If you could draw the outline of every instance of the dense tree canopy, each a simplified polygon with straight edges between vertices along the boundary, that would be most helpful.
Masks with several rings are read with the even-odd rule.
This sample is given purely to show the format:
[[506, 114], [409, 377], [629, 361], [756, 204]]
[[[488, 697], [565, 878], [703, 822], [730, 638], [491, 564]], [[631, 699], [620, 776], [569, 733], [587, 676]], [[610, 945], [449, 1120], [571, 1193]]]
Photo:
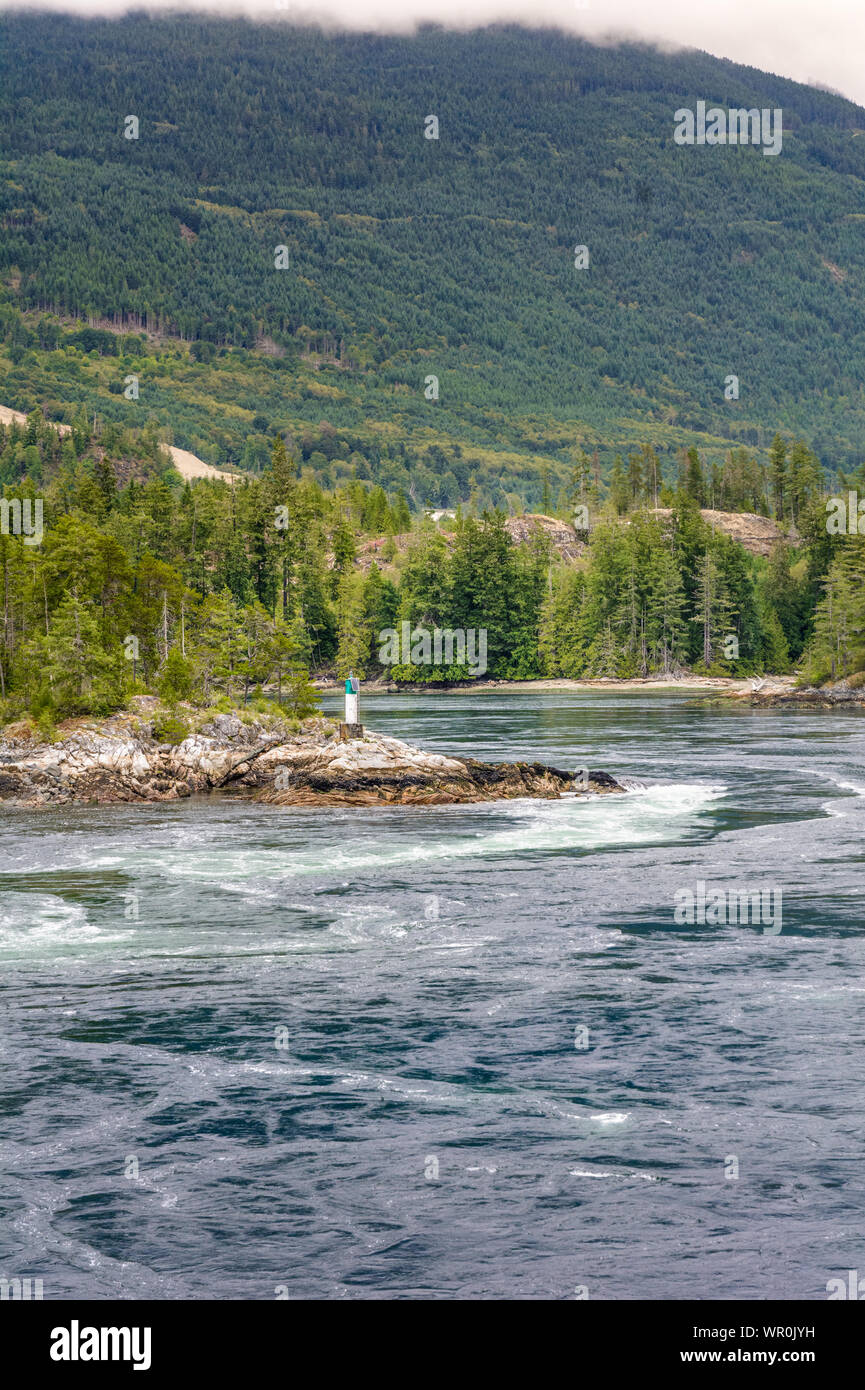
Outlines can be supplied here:
[[[840, 98], [697, 53], [663, 55], [640, 46], [599, 47], [559, 34], [504, 28], [459, 34], [429, 28], [413, 38], [334, 35], [277, 25], [132, 15], [108, 24], [56, 16], [7, 15], [0, 20], [0, 122], [3, 128], [0, 267], [13, 305], [44, 317], [14, 327], [0, 381], [10, 405], [113, 394], [110, 419], [123, 416], [123, 376], [140, 372], [144, 407], [187, 448], [255, 470], [265, 463], [268, 427], [316, 430], [324, 418], [388, 487], [387, 467], [411, 469], [424, 500], [451, 506], [469, 494], [453, 444], [483, 451], [485, 501], [507, 506], [509, 492], [541, 505], [539, 466], [549, 459], [554, 492], [578, 442], [598, 451], [604, 476], [616, 455], [650, 442], [670, 471], [678, 448], [693, 442], [719, 464], [727, 446], [767, 449], [776, 431], [805, 438], [831, 468], [858, 466], [865, 443], [865, 377], [862, 111]], [[756, 148], [684, 148], [673, 141], [674, 111], [699, 101], [783, 110], [783, 152], [769, 160]], [[80, 325], [59, 350], [54, 315], [77, 317]], [[175, 337], [183, 350], [153, 355], [155, 333]], [[576, 246], [589, 247], [589, 269], [575, 269]], [[429, 113], [439, 117], [439, 139], [424, 138]], [[724, 396], [730, 373], [738, 378], [738, 397]], [[425, 392], [430, 374], [439, 380], [438, 398]], [[492, 495], [496, 455], [502, 491]]]
[[[627, 676], [690, 668], [726, 674], [786, 670], [807, 650], [810, 661], [847, 675], [862, 661], [858, 549], [826, 531], [824, 498], [815, 490], [795, 513], [797, 546], [779, 541], [769, 561], [752, 556], [700, 514], [704, 477], [696, 450], [684, 461], [682, 487], [663, 490], [670, 509], [653, 509], [643, 484], [624, 513], [589, 485], [592, 511], [588, 548], [576, 563], [563, 560], [540, 529], [526, 543], [514, 544], [501, 511], [460, 511], [444, 528], [409, 514], [405, 498], [358, 479], [327, 492], [276, 436], [265, 470], [232, 486], [219, 480], [182, 485], [152, 435], [120, 437], [81, 418], [65, 437], [35, 411], [26, 422], [0, 429], [0, 470], [17, 478], [4, 487], [0, 533], [0, 712], [11, 718], [28, 710], [48, 725], [61, 716], [119, 708], [135, 691], [157, 693], [168, 702], [248, 699], [263, 687], [296, 710], [309, 707], [308, 671], [419, 681], [451, 681], [486, 675], [515, 679], [543, 676]], [[483, 634], [483, 664], [466, 657], [465, 645], [437, 651], [434, 631], [461, 633], [476, 657], [478, 634]], [[796, 468], [775, 473], [791, 497], [798, 495], [788, 479], [816, 467], [803, 444], [792, 444]], [[408, 634], [397, 649], [387, 647], [387, 633]], [[130, 476], [104, 445], [106, 432]], [[586, 480], [577, 469], [575, 496]]]
[[[28, 416], [0, 433], [2, 631], [0, 697], [9, 716], [27, 709], [42, 719], [118, 706], [136, 689], [174, 700], [245, 699], [265, 685], [299, 710], [309, 705], [308, 670], [446, 681], [473, 675], [459, 652], [422, 661], [383, 652], [383, 632], [484, 631], [489, 675], [623, 676], [690, 668], [742, 673], [806, 663], [822, 677], [865, 667], [858, 538], [826, 532], [825, 489], [865, 483], [863, 112], [844, 99], [696, 53], [663, 55], [641, 46], [598, 47], [562, 34], [503, 27], [457, 35], [429, 27], [413, 38], [326, 34], [279, 25], [131, 14], [118, 23], [13, 13], [0, 17], [0, 403]], [[673, 113], [698, 102], [783, 110], [783, 154], [767, 160], [759, 148], [677, 146]], [[525, 507], [573, 522], [588, 548], [566, 564], [541, 535], [516, 546], [504, 522]], [[753, 557], [701, 515], [701, 508], [774, 516], [781, 538], [769, 559]], [[232, 467], [240, 481], [184, 484], [169, 464], [168, 443]], [[44, 506], [44, 535], [27, 529]], [[425, 514], [447, 508], [444, 530]]]

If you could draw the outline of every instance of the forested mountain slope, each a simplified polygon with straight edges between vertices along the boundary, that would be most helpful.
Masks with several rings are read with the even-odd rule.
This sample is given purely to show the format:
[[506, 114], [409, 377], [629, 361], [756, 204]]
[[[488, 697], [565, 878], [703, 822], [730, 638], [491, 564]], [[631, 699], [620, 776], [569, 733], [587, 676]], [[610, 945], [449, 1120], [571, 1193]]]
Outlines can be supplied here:
[[[103, 417], [123, 421], [136, 408], [213, 463], [242, 463], [248, 436], [329, 423], [352, 451], [373, 440], [374, 476], [384, 454], [405, 467], [450, 474], [459, 494], [468, 491], [461, 450], [477, 450], [537, 506], [524, 483], [548, 462], [553, 480], [565, 478], [577, 444], [598, 451], [603, 472], [616, 452], [651, 442], [669, 473], [674, 453], [688, 443], [719, 459], [730, 443], [765, 448], [777, 428], [806, 437], [829, 471], [858, 465], [865, 446], [865, 112], [841, 98], [698, 53], [665, 55], [637, 46], [599, 48], [563, 34], [506, 28], [457, 35], [432, 28], [413, 38], [323, 34], [287, 26], [134, 15], [116, 23], [9, 14], [0, 19], [0, 275], [5, 285], [8, 360], [0, 356], [0, 397], [7, 406], [100, 404]], [[675, 111], [698, 103], [783, 109], [783, 151], [770, 159], [758, 148], [678, 146], [673, 139]], [[77, 350], [14, 319], [11, 308], [104, 324], [140, 337], [121, 340], [119, 362], [81, 341]], [[141, 377], [139, 402], [126, 402], [119, 382], [131, 370]], [[145, 331], [186, 340], [155, 350]], [[589, 269], [575, 269], [575, 246], [589, 247]], [[724, 399], [729, 374], [740, 379], [739, 400]], [[439, 400], [424, 395], [428, 376], [439, 378]], [[139, 118], [138, 139], [124, 138], [129, 115]], [[430, 114], [439, 120], [439, 139], [424, 138]], [[275, 268], [275, 247], [287, 247], [287, 269]]]

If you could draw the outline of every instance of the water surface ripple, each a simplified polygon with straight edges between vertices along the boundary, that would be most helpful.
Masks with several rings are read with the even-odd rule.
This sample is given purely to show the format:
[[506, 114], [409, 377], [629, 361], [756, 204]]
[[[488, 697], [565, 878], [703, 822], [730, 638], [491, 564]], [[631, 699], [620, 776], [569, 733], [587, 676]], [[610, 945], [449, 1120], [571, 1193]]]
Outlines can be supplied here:
[[[42, 1276], [46, 1298], [570, 1298], [584, 1285], [592, 1298], [825, 1298], [828, 1278], [865, 1264], [863, 1193], [865, 723], [857, 713], [721, 709], [678, 693], [492, 693], [368, 697], [363, 714], [370, 725], [437, 751], [605, 768], [645, 783], [624, 798], [433, 808], [291, 810], [209, 798], [180, 804], [0, 813], [0, 1063], [0, 1276]], [[783, 889], [783, 930], [777, 936], [748, 925], [676, 925], [673, 894], [702, 880], [714, 887], [775, 884]]]

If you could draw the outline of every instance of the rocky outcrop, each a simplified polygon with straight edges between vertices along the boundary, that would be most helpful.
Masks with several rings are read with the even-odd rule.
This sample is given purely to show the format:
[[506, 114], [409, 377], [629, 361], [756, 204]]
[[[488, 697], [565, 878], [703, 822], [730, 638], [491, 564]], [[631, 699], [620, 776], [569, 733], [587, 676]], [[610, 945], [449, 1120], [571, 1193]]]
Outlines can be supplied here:
[[587, 547], [588, 535], [586, 531], [577, 531], [574, 527], [559, 519], [542, 514], [526, 514], [516, 517], [508, 518], [505, 523], [505, 528], [513, 543], [529, 546], [540, 536], [549, 542], [551, 548], [562, 560], [572, 563], [581, 558]]
[[176, 746], [156, 742], [150, 723], [125, 715], [99, 722], [85, 721], [54, 743], [38, 743], [27, 737], [6, 736], [0, 743], [0, 800], [32, 804], [82, 802], [172, 801], [226, 784], [243, 775], [255, 758], [283, 741], [283, 731], [254, 724], [248, 726], [235, 716], [221, 715]]
[[[794, 527], [784, 532], [773, 519], [755, 514], [727, 512], [704, 508], [700, 513], [704, 522], [735, 540], [751, 553], [765, 557], [770, 555], [775, 544], [785, 538], [795, 545], [800, 538]], [[656, 508], [650, 513], [664, 520], [670, 519], [672, 513], [670, 508]]]
[[[328, 744], [321, 748], [297, 751], [282, 759], [277, 776], [259, 794], [259, 799], [274, 804], [290, 805], [319, 804], [358, 805], [379, 804], [452, 804], [527, 797], [554, 799], [575, 789], [575, 774], [536, 763], [488, 764], [474, 759], [457, 759], [418, 750], [394, 738], [370, 734], [362, 740]], [[580, 791], [597, 794], [623, 790], [609, 774], [593, 771]], [[257, 766], [256, 777], [263, 772], [262, 761]]]
[[590, 795], [624, 790], [610, 775], [600, 772], [588, 773], [587, 785], [574, 786], [574, 774], [537, 763], [488, 764], [474, 759], [456, 759], [418, 750], [394, 738], [373, 734], [341, 743], [332, 725], [320, 718], [308, 721], [301, 733], [291, 734], [283, 724], [245, 723], [234, 715], [220, 715], [175, 746], [157, 743], [147, 722], [125, 715], [99, 723], [83, 722], [54, 743], [40, 743], [11, 731], [0, 743], [0, 801], [20, 805], [170, 801], [211, 792], [250, 797], [275, 805], [446, 804], [526, 797], [555, 798], [573, 790]]
[[[567, 522], [541, 514], [527, 514], [505, 520], [505, 528], [512, 542], [518, 545], [531, 545], [539, 535], [547, 538], [553, 551], [563, 562], [574, 563], [585, 553], [588, 532], [577, 531]], [[398, 554], [405, 554], [415, 538], [411, 532], [373, 538], [359, 546], [355, 564], [356, 570], [367, 574], [374, 563], [381, 569], [387, 569], [389, 562], [385, 556], [391, 548]], [[437, 533], [449, 549], [453, 548], [456, 538], [453, 531], [440, 528]], [[335, 558], [332, 553], [327, 556], [328, 567], [333, 569]]]
[[796, 706], [816, 708], [861, 707], [865, 704], [865, 687], [859, 686], [853, 687], [843, 681], [835, 684], [818, 687], [781, 688], [773, 687], [754, 689], [749, 695], [750, 704], [763, 706]]

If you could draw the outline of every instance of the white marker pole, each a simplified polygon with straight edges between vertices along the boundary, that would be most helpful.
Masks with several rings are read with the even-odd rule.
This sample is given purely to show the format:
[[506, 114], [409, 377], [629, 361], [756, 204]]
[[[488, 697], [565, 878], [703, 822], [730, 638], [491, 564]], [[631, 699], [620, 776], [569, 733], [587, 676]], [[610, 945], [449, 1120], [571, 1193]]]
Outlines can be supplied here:
[[358, 713], [359, 709], [359, 681], [350, 674], [345, 683], [345, 724], [355, 725], [359, 723]]

